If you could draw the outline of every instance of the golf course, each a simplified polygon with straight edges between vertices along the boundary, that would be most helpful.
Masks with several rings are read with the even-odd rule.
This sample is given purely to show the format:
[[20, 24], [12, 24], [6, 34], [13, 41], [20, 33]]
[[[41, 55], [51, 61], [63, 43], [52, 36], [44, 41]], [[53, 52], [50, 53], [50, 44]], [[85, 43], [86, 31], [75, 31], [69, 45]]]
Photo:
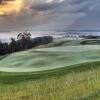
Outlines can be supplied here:
[[98, 39], [78, 39], [72, 40], [74, 39], [61, 38], [63, 39], [55, 39], [52, 43], [44, 45], [39, 46], [25, 51], [16, 52], [11, 54], [3, 55], [5, 56], [0, 56], [0, 100], [100, 100], [100, 40]]

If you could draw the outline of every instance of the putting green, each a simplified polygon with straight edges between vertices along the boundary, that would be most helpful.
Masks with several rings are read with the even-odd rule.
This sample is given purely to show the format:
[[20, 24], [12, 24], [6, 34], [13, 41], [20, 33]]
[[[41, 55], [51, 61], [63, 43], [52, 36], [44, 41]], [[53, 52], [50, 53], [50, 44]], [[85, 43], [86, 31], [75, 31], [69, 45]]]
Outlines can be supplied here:
[[66, 66], [66, 67], [72, 65], [83, 63], [87, 62], [98, 61], [100, 60], [100, 46], [98, 45], [83, 45], [85, 46], [79, 45], [81, 46], [68, 46], [52, 47], [48, 48], [34, 49], [29, 50], [25, 51], [12, 54], [0, 60], [0, 71], [7, 72], [30, 72], [41, 71], [48, 70], [52, 69], [59, 68]]

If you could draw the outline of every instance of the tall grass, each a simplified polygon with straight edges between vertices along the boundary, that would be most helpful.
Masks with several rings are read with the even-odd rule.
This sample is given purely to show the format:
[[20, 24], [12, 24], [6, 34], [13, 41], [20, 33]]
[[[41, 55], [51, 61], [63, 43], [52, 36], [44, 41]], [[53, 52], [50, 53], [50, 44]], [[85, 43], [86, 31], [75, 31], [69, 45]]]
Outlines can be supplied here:
[[[99, 66], [95, 67], [95, 63], [94, 66], [92, 63], [92, 67], [89, 67], [91, 69], [86, 70], [83, 70], [83, 71], [78, 68], [76, 68], [76, 70], [73, 70], [68, 73], [66, 73], [58, 76], [57, 75], [53, 77], [46, 78], [42, 78], [34, 80], [27, 79], [26, 81], [22, 81], [17, 83], [11, 84], [2, 84], [0, 87], [0, 100], [100, 100], [100, 68]], [[86, 66], [83, 65], [84, 68], [87, 69]], [[77, 69], [79, 71], [76, 71]], [[91, 64], [89, 65], [91, 66]], [[65, 71], [67, 72], [67, 70]], [[63, 71], [61, 72], [63, 73]]]

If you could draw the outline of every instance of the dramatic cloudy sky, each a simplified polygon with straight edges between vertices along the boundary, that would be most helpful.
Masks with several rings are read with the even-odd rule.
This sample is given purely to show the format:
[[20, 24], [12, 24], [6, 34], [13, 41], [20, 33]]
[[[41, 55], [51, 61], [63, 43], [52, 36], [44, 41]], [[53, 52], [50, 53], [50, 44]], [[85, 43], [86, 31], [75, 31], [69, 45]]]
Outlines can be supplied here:
[[100, 30], [100, 0], [0, 0], [0, 31], [15, 30], [23, 30], [27, 29], [32, 30], [58, 30], [77, 29], [89, 29]]

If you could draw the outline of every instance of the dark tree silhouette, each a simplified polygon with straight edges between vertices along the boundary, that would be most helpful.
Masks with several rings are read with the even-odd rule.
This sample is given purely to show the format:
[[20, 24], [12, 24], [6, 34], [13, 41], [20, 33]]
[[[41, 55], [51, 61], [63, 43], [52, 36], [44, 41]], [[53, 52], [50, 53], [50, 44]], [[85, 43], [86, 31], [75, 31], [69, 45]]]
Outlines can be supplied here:
[[0, 40], [0, 55], [3, 55], [4, 50], [3, 49], [3, 44]]
[[9, 48], [8, 50], [9, 46], [8, 43], [4, 43], [0, 42], [0, 55], [3, 55], [9, 53]]
[[14, 38], [11, 38], [11, 41], [9, 45], [9, 52], [12, 53], [17, 51], [16, 48], [17, 50], [16, 43], [16, 42]]
[[8, 53], [11, 53], [24, 50], [28, 49], [41, 45], [47, 44], [53, 41], [53, 37], [51, 36], [47, 36], [41, 37], [31, 38], [31, 34], [26, 32], [22, 33], [19, 33], [17, 37], [17, 40], [16, 40], [13, 38], [11, 38], [11, 42], [8, 44], [9, 43], [4, 43], [0, 42], [0, 55], [4, 55]]

